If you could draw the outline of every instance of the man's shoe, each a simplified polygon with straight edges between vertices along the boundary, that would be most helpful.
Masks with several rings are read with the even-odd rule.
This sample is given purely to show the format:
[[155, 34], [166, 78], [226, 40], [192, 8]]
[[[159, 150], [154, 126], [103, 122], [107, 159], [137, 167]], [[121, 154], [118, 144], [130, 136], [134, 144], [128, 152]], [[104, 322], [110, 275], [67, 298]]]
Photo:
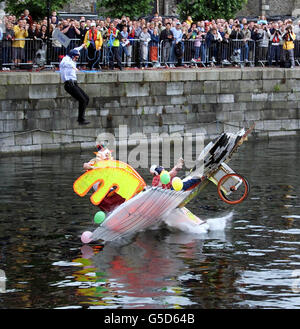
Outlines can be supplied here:
[[78, 121], [78, 124], [81, 125], [86, 125], [90, 124], [90, 122], [85, 120], [81, 121]]

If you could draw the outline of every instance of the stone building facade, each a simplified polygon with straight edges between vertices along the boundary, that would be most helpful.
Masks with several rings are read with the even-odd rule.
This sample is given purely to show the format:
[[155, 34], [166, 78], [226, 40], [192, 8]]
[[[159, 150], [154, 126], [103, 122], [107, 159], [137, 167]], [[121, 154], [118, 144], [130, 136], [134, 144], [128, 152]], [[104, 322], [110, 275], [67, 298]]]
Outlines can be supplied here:
[[[279, 0], [248, 0], [248, 2], [245, 6], [236, 16], [257, 16], [261, 15], [272, 16], [282, 15], [291, 16], [300, 16], [300, 0], [289, 0], [285, 1]], [[64, 11], [72, 13], [91, 13], [95, 12], [96, 4], [96, 0], [92, 0], [80, 1], [74, 0], [69, 4], [64, 7]], [[154, 0], [154, 11], [158, 10], [160, 15], [172, 15], [176, 14], [176, 6], [181, 0]]]

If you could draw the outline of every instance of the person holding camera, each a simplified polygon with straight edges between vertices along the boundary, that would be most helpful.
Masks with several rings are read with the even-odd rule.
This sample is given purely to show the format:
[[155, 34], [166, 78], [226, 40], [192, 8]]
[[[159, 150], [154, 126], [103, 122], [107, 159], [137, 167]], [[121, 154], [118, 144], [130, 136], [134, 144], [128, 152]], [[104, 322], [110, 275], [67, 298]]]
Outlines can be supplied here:
[[64, 33], [67, 37], [71, 39], [75, 39], [77, 37], [79, 38], [81, 33], [80, 32], [80, 31], [76, 26], [75, 22], [72, 18], [69, 23], [66, 19], [64, 22], [62, 33]]
[[264, 21], [261, 26], [262, 27], [258, 29], [259, 36], [257, 52], [257, 62], [263, 62], [267, 61], [268, 57], [268, 52], [269, 42], [271, 35], [270, 31], [266, 23]]
[[296, 36], [292, 29], [292, 26], [290, 25], [289, 24], [286, 28], [286, 32], [284, 33], [282, 37], [283, 41], [282, 58], [283, 62], [286, 63], [289, 61], [291, 66], [290, 67], [290, 68], [294, 68], [295, 67], [294, 52], [294, 41], [296, 38]]
[[280, 65], [279, 64], [280, 58], [280, 43], [282, 40], [282, 35], [280, 29], [279, 31], [279, 27], [278, 23], [275, 23], [273, 27], [272, 34], [270, 38], [270, 42], [271, 42], [269, 55], [268, 62], [269, 67], [272, 66], [273, 61], [275, 58], [276, 66]]
[[167, 22], [166, 24], [166, 28], [161, 32], [160, 36], [160, 40], [162, 47], [162, 65], [165, 65], [167, 68], [168, 66], [168, 61], [173, 40], [174, 40], [173, 33], [171, 30], [171, 23]]
[[76, 27], [75, 22], [72, 18], [70, 21], [64, 19], [62, 31], [61, 32], [65, 34], [71, 41], [68, 47], [67, 48], [67, 53], [76, 45], [76, 41], [73, 39], [80, 38], [81, 33], [79, 29]]

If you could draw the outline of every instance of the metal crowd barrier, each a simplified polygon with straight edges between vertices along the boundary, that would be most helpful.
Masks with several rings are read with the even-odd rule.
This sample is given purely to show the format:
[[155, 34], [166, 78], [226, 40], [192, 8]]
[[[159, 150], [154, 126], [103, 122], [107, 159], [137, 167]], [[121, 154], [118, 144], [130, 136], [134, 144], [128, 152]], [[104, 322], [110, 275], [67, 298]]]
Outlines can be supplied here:
[[[240, 40], [232, 40], [208, 43], [204, 41], [200, 43], [195, 44], [195, 39], [182, 41], [183, 51], [182, 64], [209, 66], [244, 65], [248, 64], [252, 66], [257, 65], [265, 66], [267, 63], [278, 64], [281, 58], [282, 49], [282, 45], [278, 46], [280, 48], [275, 50], [270, 41], [269, 47], [261, 47], [259, 41], [250, 40], [246, 41]], [[46, 43], [41, 39], [18, 39], [14, 40], [1, 40], [2, 48], [2, 65], [7, 67], [15, 65], [18, 59], [19, 65], [31, 64], [41, 66], [48, 62], [52, 65], [58, 66], [61, 59], [67, 54], [69, 50], [81, 45], [80, 39], [72, 39], [68, 47], [61, 46], [53, 40], [49, 40], [49, 45], [47, 50]], [[153, 42], [146, 44], [137, 39], [132, 39], [128, 45], [119, 47], [119, 52], [121, 59], [123, 65], [128, 67], [137, 66], [155, 66], [176, 64], [178, 60], [175, 55], [175, 43], [166, 43], [162, 41], [157, 44]], [[101, 66], [108, 66], [110, 56], [112, 56], [112, 51], [105, 40], [100, 51], [93, 54], [94, 58], [90, 58], [87, 49], [82, 49], [79, 61], [79, 65], [87, 65], [92, 61]], [[299, 65], [300, 59], [300, 40], [296, 40], [294, 51], [295, 62]], [[16, 41], [25, 40], [25, 45], [22, 51], [16, 50], [14, 46]]]
[[[36, 56], [37, 51], [42, 48], [43, 40], [41, 39], [16, 39], [14, 40], [1, 40], [2, 46], [2, 65], [9, 66], [13, 66], [18, 60], [20, 65], [28, 64], [33, 62]], [[16, 47], [20, 41], [25, 41], [24, 47], [20, 49]]]

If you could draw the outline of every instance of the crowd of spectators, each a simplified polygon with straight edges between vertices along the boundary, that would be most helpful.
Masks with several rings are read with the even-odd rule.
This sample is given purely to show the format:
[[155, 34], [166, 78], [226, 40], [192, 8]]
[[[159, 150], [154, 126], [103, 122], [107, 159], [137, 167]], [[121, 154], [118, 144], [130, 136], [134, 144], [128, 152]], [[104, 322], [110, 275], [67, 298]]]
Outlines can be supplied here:
[[[257, 65], [285, 65], [293, 68], [299, 55], [298, 42], [300, 38], [300, 23], [295, 25], [291, 20], [269, 21], [263, 16], [254, 21], [249, 21], [245, 18], [241, 19], [222, 19], [194, 21], [190, 15], [183, 22], [176, 18], [164, 18], [156, 14], [149, 20], [143, 19], [133, 20], [125, 16], [113, 19], [109, 17], [93, 20], [83, 16], [78, 19], [61, 19], [54, 11], [50, 17], [49, 34], [47, 28], [47, 17], [37, 22], [31, 18], [29, 10], [25, 10], [19, 18], [13, 15], [8, 15], [3, 18], [1, 38], [2, 42], [2, 63], [7, 64], [17, 65], [34, 61], [36, 51], [49, 41], [47, 45], [51, 47], [51, 61], [58, 63], [61, 58], [71, 48], [85, 43], [86, 47], [82, 50], [81, 63], [95, 69], [107, 64], [112, 70], [115, 61], [120, 70], [125, 66], [134, 67], [162, 66], [166, 67], [183, 66], [187, 64], [220, 65], [239, 63]], [[59, 31], [72, 41], [66, 49], [58, 39], [53, 37], [54, 31]]]

